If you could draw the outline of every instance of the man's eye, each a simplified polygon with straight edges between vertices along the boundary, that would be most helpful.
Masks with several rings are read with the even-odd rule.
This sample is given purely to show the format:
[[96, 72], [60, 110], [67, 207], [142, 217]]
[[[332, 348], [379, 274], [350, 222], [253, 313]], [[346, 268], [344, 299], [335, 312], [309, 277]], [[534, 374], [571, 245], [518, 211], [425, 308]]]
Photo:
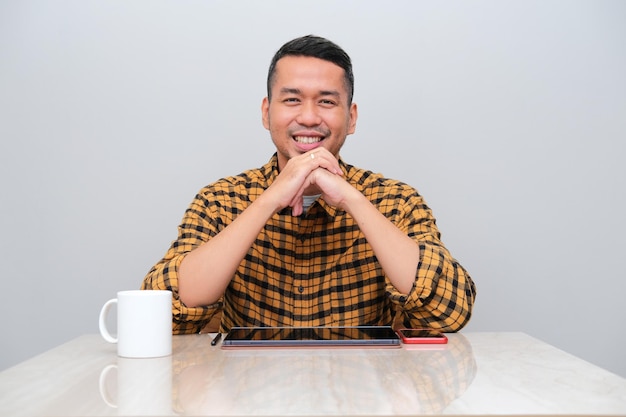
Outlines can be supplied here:
[[337, 104], [334, 101], [330, 100], [329, 100], [323, 99], [325, 100], [321, 100], [320, 103], [321, 104], [325, 106], [334, 106]]
[[295, 103], [299, 102], [299, 99], [295, 98], [285, 98], [283, 101], [286, 103]]

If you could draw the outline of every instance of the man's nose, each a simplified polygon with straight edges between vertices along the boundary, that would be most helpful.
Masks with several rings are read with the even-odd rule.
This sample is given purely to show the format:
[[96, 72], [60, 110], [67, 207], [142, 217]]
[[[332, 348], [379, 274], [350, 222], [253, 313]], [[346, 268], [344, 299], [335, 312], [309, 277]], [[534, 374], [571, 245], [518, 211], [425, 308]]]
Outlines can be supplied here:
[[321, 124], [321, 119], [319, 109], [314, 102], [304, 102], [300, 107], [300, 111], [296, 121], [300, 124], [306, 126], [315, 126]]

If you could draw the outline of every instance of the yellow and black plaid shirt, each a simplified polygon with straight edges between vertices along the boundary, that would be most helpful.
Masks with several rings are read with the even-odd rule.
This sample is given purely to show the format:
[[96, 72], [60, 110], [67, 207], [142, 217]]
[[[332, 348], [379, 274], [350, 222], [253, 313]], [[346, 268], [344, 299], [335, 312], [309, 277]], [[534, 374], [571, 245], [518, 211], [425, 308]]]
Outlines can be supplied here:
[[420, 257], [414, 286], [408, 295], [399, 293], [386, 277], [371, 247], [350, 215], [326, 204], [320, 197], [302, 216], [293, 216], [286, 209], [271, 217], [240, 264], [223, 297], [223, 302], [211, 306], [188, 308], [178, 298], [178, 270], [184, 255], [217, 235], [254, 201], [273, 181], [278, 174], [277, 159], [275, 154], [268, 163], [259, 169], [247, 171], [237, 176], [222, 179], [202, 189], [187, 209], [177, 237], [162, 260], [153, 267], [143, 281], [142, 289], [170, 289], [173, 293], [174, 333], [198, 332], [208, 323], [215, 311], [224, 305], [220, 331], [226, 331], [234, 326], [322, 326], [391, 325], [398, 311], [402, 326], [439, 328], [445, 331], [457, 331], [469, 321], [476, 291], [470, 276], [442, 244], [432, 213], [416, 190], [405, 184], [340, 162], [346, 180], [365, 195], [385, 216], [419, 245]]

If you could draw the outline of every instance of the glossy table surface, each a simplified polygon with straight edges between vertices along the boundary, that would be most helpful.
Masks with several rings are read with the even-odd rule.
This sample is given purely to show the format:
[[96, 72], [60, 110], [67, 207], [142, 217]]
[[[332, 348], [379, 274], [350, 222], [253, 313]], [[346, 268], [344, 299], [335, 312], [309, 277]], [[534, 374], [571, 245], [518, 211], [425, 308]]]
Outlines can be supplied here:
[[173, 336], [173, 356], [153, 359], [126, 359], [116, 357], [116, 346], [104, 342], [99, 335], [85, 335], [0, 373], [0, 416], [207, 415], [234, 416], [252, 415], [291, 416], [353, 415], [364, 416], [445, 414], [451, 415], [626, 415], [626, 379], [620, 377], [522, 333], [462, 333], [449, 335], [449, 344], [436, 348], [425, 346], [395, 349], [329, 349], [225, 350], [209, 344], [213, 335]]

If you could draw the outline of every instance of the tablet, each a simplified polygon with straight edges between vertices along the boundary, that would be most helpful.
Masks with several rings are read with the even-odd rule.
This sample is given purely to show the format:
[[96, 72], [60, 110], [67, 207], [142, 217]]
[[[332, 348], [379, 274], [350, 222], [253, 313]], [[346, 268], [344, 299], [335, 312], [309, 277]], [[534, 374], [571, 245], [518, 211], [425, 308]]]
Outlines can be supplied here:
[[222, 342], [222, 348], [249, 347], [386, 347], [401, 347], [400, 338], [390, 326], [354, 326], [352, 327], [233, 327]]

